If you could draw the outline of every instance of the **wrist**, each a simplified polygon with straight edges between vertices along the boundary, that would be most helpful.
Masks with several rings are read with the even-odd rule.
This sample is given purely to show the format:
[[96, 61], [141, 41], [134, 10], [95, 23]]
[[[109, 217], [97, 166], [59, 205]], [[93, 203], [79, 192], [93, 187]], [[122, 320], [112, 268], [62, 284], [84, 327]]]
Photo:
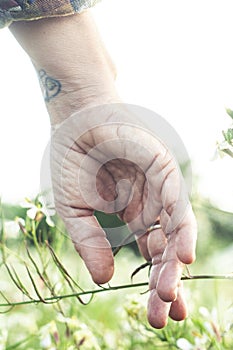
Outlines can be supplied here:
[[23, 22], [15, 23], [11, 26], [11, 30], [21, 45], [30, 57], [37, 71], [46, 105], [53, 125], [61, 122], [75, 112], [90, 107], [101, 104], [115, 102], [119, 101], [115, 87], [115, 68], [105, 49], [88, 10], [80, 15], [76, 15], [59, 18], [52, 18], [30, 22]]

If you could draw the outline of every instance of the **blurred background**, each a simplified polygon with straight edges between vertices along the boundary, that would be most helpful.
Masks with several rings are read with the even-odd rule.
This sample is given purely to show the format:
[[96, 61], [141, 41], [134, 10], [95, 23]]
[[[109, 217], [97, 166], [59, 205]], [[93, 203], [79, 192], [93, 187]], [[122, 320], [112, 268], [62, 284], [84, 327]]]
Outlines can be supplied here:
[[[233, 269], [232, 241], [233, 185], [232, 179], [233, 161], [230, 157], [216, 160], [216, 142], [223, 139], [221, 132], [231, 124], [225, 108], [233, 108], [233, 74], [232, 21], [233, 5], [232, 0], [197, 0], [193, 1], [179, 0], [103, 0], [92, 11], [105, 44], [118, 69], [117, 86], [123, 101], [153, 110], [169, 122], [181, 137], [192, 160], [193, 174], [192, 202], [199, 226], [199, 236], [197, 250], [198, 261], [190, 268], [193, 274], [231, 273]], [[10, 346], [5, 349], [75, 349], [67, 346], [78, 331], [77, 344], [86, 339], [81, 349], [101, 349], [93, 344], [85, 347], [92, 331], [102, 349], [154, 349], [157, 342], [165, 349], [198, 349], [194, 346], [178, 347], [179, 338], [184, 337], [200, 349], [232, 349], [233, 330], [232, 307], [232, 281], [193, 281], [185, 282], [187, 300], [191, 316], [188, 321], [180, 324], [172, 323], [163, 331], [154, 331], [145, 324], [146, 302], [148, 295], [141, 296], [139, 292], [145, 292], [145, 288], [134, 290], [136, 297], [130, 297], [130, 290], [101, 294], [88, 307], [78, 304], [75, 298], [65, 301], [62, 305], [64, 314], [55, 306], [48, 310], [49, 306], [20, 307], [0, 318], [0, 349], [3, 341]], [[26, 197], [34, 198], [40, 190], [40, 171], [41, 161], [50, 136], [49, 120], [35, 72], [28, 58], [8, 30], [0, 30], [1, 53], [0, 58], [0, 156], [1, 160], [0, 183], [0, 196], [4, 203], [2, 211], [5, 219], [0, 218], [0, 244], [5, 226], [5, 245], [12, 250], [7, 251], [8, 258], [23, 282], [31, 286], [21, 261], [25, 256], [25, 238], [15, 221], [15, 216], [24, 219], [26, 235], [31, 253], [38, 259], [37, 247], [43, 250], [49, 277], [54, 285], [55, 293], [70, 293], [69, 287], [53, 265], [51, 257], [41, 243], [46, 239], [51, 243], [69, 272], [84, 289], [96, 288], [66, 235], [58, 218], [53, 218], [57, 226], [49, 228], [41, 211], [41, 203], [36, 202], [38, 215], [32, 220], [27, 214], [27, 210], [18, 204]], [[130, 275], [142, 262], [135, 244], [123, 248], [116, 259], [116, 271], [111, 285], [130, 283]], [[12, 300], [20, 301], [22, 296], [12, 282], [1, 260], [1, 272], [0, 291]], [[97, 213], [99, 221], [106, 227], [118, 227], [121, 223], [114, 217]], [[38, 277], [32, 263], [28, 262], [42, 294], [49, 295], [45, 286]], [[143, 270], [134, 278], [136, 282], [147, 281], [147, 270]], [[34, 229], [39, 245], [30, 239]], [[119, 234], [125, 235], [124, 229], [119, 228]], [[0, 302], [7, 302], [1, 295]]]
[[[118, 72], [117, 83], [119, 92], [125, 102], [140, 105], [151, 109], [167, 120], [177, 131], [184, 143], [192, 159], [193, 173], [195, 180], [195, 189], [221, 209], [232, 212], [233, 208], [232, 164], [231, 159], [213, 160], [217, 141], [222, 139], [221, 130], [230, 124], [225, 112], [226, 107], [233, 108], [233, 84], [232, 14], [233, 6], [231, 0], [222, 2], [208, 0], [204, 2], [199, 0], [194, 2], [166, 0], [162, 2], [155, 0], [102, 0], [92, 11], [104, 41], [117, 67]], [[26, 196], [33, 196], [38, 193], [40, 182], [39, 176], [41, 159], [49, 138], [49, 120], [44, 104], [35, 72], [28, 58], [8, 30], [0, 30], [1, 53], [0, 58], [0, 74], [1, 78], [0, 91], [1, 100], [0, 143], [1, 168], [0, 177], [0, 193], [4, 201], [20, 201]]]

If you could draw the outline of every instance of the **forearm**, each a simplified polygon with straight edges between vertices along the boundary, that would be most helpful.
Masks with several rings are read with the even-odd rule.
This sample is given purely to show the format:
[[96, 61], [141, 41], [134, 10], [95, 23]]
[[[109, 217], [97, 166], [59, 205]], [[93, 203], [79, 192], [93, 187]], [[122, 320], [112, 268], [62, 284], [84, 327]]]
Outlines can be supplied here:
[[51, 119], [52, 124], [59, 123], [76, 111], [95, 105], [111, 102], [116, 102], [118, 99], [114, 84], [115, 72], [114, 67], [104, 48], [97, 30], [88, 10], [80, 15], [75, 15], [59, 18], [52, 18], [29, 22], [20, 22], [12, 24], [10, 29], [20, 44], [30, 57], [38, 73], [44, 96]]

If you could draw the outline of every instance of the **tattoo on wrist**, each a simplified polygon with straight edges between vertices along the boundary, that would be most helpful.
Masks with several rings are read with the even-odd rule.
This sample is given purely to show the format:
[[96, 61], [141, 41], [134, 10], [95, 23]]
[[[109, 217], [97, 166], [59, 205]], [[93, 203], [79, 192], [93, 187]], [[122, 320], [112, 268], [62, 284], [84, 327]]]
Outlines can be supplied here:
[[61, 90], [62, 86], [59, 80], [57, 80], [50, 76], [48, 76], [45, 70], [41, 69], [38, 73], [41, 86], [45, 102], [49, 102], [59, 94]]

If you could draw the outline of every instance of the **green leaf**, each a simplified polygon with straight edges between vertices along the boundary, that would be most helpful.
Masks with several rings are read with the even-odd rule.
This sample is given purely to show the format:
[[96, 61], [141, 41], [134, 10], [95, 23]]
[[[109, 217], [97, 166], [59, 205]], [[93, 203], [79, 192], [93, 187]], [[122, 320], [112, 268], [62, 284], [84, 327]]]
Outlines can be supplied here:
[[222, 132], [225, 140], [228, 144], [232, 145], [233, 143], [233, 129], [231, 128], [230, 128], [226, 131], [224, 131]]
[[233, 158], [233, 152], [229, 149], [226, 149], [222, 150], [223, 152]]
[[226, 109], [227, 114], [233, 119], [233, 111], [230, 109]]

